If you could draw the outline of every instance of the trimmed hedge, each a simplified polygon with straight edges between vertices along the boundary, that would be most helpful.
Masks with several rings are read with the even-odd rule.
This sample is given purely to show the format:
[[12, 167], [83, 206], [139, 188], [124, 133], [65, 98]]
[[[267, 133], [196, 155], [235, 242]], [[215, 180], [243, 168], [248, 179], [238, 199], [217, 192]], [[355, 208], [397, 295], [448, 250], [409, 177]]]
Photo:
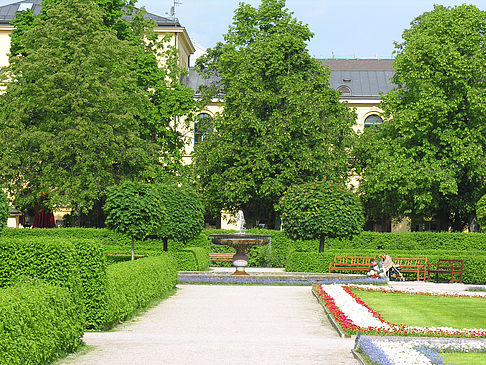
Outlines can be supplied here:
[[176, 259], [177, 263], [177, 267], [178, 271], [205, 271], [209, 270], [209, 255], [208, 250], [201, 247], [189, 247], [185, 248], [178, 252], [171, 252], [171, 255]]
[[[393, 257], [413, 257], [420, 258], [427, 257], [429, 266], [433, 266], [437, 264], [439, 258], [464, 259], [463, 282], [469, 284], [486, 284], [486, 253], [482, 251], [472, 251], [426, 250], [419, 251], [403, 250], [391, 250], [385, 252]], [[386, 251], [381, 250], [335, 250], [328, 250], [323, 253], [313, 252], [294, 252], [289, 255], [285, 268], [288, 272], [328, 272], [329, 262], [333, 260], [335, 256], [378, 256]]]
[[152, 303], [167, 296], [174, 289], [178, 279], [175, 260], [167, 254], [144, 258], [132, 261], [118, 263], [108, 266], [107, 271], [107, 301], [105, 309], [103, 313], [103, 321], [100, 323], [99, 328], [111, 328], [121, 321], [123, 321], [133, 316], [137, 311], [146, 307]]
[[55, 239], [44, 237], [36, 237], [10, 238], [0, 237], [0, 287], [11, 286], [21, 278], [26, 277], [38, 278], [52, 284], [68, 288], [72, 292], [78, 297], [80, 297], [81, 291], [81, 282], [76, 249], [73, 243], [67, 240]]
[[102, 228], [103, 229], [95, 228], [76, 228], [44, 229], [39, 228], [31, 229], [5, 228], [7, 229], [0, 231], [0, 237], [24, 237], [29, 236], [58, 238], [65, 239], [94, 239], [99, 240], [100, 243], [104, 245], [120, 245], [131, 244], [131, 239], [129, 236], [121, 234]]
[[77, 304], [73, 300], [71, 293], [65, 288], [44, 283], [40, 281], [28, 280], [17, 283], [11, 287], [0, 289], [0, 358], [2, 364], [18, 365], [31, 364], [45, 364], [68, 353], [75, 351], [81, 343], [80, 339], [84, 331], [84, 320]]
[[98, 240], [88, 239], [84, 240], [43, 236], [28, 235], [21, 238], [0, 237], [0, 287], [10, 286], [22, 277], [40, 278], [46, 282], [69, 288], [79, 300], [85, 314], [87, 328], [96, 327], [101, 320], [100, 316], [106, 301], [104, 297], [106, 281], [106, 257], [103, 247]]

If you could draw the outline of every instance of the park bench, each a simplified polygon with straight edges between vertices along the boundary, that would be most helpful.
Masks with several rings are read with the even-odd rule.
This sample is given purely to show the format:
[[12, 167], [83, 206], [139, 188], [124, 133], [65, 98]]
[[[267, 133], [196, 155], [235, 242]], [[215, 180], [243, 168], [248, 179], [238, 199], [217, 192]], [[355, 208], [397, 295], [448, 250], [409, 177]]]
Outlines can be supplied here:
[[[430, 274], [435, 274], [435, 282], [438, 282], [438, 278], [439, 274], [450, 274], [451, 278], [450, 283], [454, 283], [455, 281], [462, 282], [462, 276], [464, 263], [464, 259], [445, 259], [439, 258], [437, 265], [434, 269], [428, 269], [428, 281], [430, 281]], [[459, 276], [458, 280], [455, 279], [455, 275]]]
[[335, 256], [334, 260], [329, 263], [329, 274], [333, 271], [369, 271], [370, 264], [371, 260], [376, 257], [371, 256], [367, 257], [359, 256]]
[[[369, 269], [371, 260], [376, 257], [370, 256], [335, 256], [334, 261], [329, 262], [329, 272], [336, 271], [368, 271]], [[423, 279], [425, 282], [425, 277], [427, 265], [427, 258], [401, 258], [391, 257], [392, 261], [397, 265], [400, 272], [411, 273], [417, 273], [417, 280]]]
[[232, 261], [233, 257], [236, 254], [234, 253], [216, 253], [210, 252], [209, 255], [210, 261]]
[[395, 265], [398, 266], [398, 270], [402, 273], [417, 273], [417, 281], [421, 281], [421, 277], [425, 281], [426, 274], [427, 268], [427, 258], [401, 258], [391, 257], [392, 260]]

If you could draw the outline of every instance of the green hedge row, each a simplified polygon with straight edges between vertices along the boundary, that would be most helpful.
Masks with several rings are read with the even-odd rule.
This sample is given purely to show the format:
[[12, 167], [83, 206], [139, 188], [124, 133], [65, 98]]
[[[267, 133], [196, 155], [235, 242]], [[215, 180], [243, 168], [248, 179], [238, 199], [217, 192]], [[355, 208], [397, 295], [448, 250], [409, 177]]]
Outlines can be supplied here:
[[176, 259], [177, 263], [177, 269], [180, 271], [205, 271], [209, 270], [209, 254], [207, 249], [200, 247], [189, 247], [177, 252], [171, 252], [171, 255]]
[[120, 245], [131, 244], [131, 239], [129, 236], [123, 235], [107, 229], [89, 228], [72, 228], [50, 229], [41, 229], [37, 228], [33, 229], [28, 229], [6, 228], [0, 232], [0, 237], [28, 237], [32, 236], [39, 237], [46, 237], [68, 239], [79, 239], [83, 240], [88, 239], [94, 239], [99, 240], [101, 244], [108, 245]]
[[68, 353], [75, 351], [81, 343], [80, 339], [84, 331], [84, 319], [77, 304], [68, 289], [34, 280], [25, 280], [7, 288], [0, 289], [0, 360], [2, 364], [16, 365], [33, 364], [45, 364]]
[[[413, 257], [420, 258], [427, 257], [428, 265], [433, 266], [437, 264], [439, 258], [464, 259], [463, 278], [463, 282], [469, 284], [486, 284], [486, 253], [483, 251], [467, 251], [469, 252], [454, 250], [418, 250], [414, 251], [408, 250], [388, 250], [386, 253], [393, 257]], [[331, 249], [322, 253], [312, 252], [294, 252], [289, 255], [285, 268], [288, 272], [328, 272], [329, 262], [333, 260], [335, 256], [377, 256], [385, 252], [384, 250], [373, 250], [367, 249], [353, 250], [347, 249], [345, 250]]]
[[107, 271], [107, 304], [103, 316], [103, 320], [100, 324], [100, 328], [110, 328], [120, 322], [134, 315], [137, 311], [146, 307], [152, 303], [167, 296], [174, 289], [178, 279], [175, 260], [167, 254], [150, 257], [132, 261], [118, 263], [108, 266]]
[[104, 297], [106, 290], [106, 256], [102, 245], [95, 239], [74, 239], [29, 235], [22, 237], [0, 237], [0, 287], [10, 286], [23, 277], [38, 278], [52, 284], [67, 287], [79, 300], [80, 305], [85, 314], [87, 328], [96, 327], [101, 320], [100, 314], [103, 310], [106, 301]]

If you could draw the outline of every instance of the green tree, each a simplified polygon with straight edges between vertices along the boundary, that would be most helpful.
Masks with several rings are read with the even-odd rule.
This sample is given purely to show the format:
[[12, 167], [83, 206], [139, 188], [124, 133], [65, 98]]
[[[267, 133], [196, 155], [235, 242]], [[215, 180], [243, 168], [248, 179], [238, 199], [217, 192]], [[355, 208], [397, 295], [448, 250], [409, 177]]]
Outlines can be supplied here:
[[478, 201], [476, 209], [477, 223], [481, 226], [483, 231], [486, 231], [486, 195], [483, 195], [479, 201]]
[[198, 61], [198, 69], [205, 76], [217, 75], [221, 82], [209, 89], [224, 99], [224, 111], [213, 122], [215, 132], [208, 136], [196, 146], [194, 157], [195, 169], [207, 207], [211, 213], [216, 214], [222, 209], [232, 211], [243, 210], [250, 223], [259, 218], [273, 226], [274, 206], [288, 185], [326, 177], [343, 181], [348, 177], [349, 168], [348, 159], [354, 133], [352, 129], [356, 114], [343, 103], [339, 103], [339, 93], [329, 87], [329, 70], [309, 55], [306, 43], [313, 35], [305, 25], [295, 19], [285, 6], [285, 0], [263, 0], [258, 9], [243, 3], [235, 10], [234, 21], [225, 35], [223, 43], [219, 43]]
[[180, 241], [187, 241], [195, 237], [201, 232], [204, 227], [204, 222], [203, 207], [199, 197], [190, 186], [183, 184], [177, 184], [172, 181], [167, 183], [159, 183], [154, 185], [154, 190], [158, 200], [165, 209], [167, 213], [156, 234], [158, 237], [162, 238], [164, 245], [164, 251], [168, 251], [168, 240], [172, 239]]
[[486, 36], [486, 13], [471, 5], [463, 5], [455, 7], [435, 6], [433, 10], [418, 17], [411, 23], [411, 27], [403, 32], [403, 42], [396, 45], [395, 74], [392, 80], [397, 87], [383, 97], [384, 118], [389, 120], [376, 130], [364, 133], [356, 150], [359, 169], [362, 179], [360, 187], [365, 205], [372, 215], [407, 216], [413, 219], [434, 218], [440, 222], [440, 230], [462, 231], [474, 217], [475, 204], [485, 192], [486, 161], [484, 157], [486, 144]]
[[128, 235], [132, 237], [132, 255], [131, 259], [134, 260], [134, 238], [142, 240], [149, 235], [154, 234], [159, 230], [160, 226], [166, 219], [166, 211], [164, 206], [157, 198], [152, 185], [146, 183], [127, 181], [120, 185], [111, 187], [108, 189], [106, 202], [103, 208], [107, 216], [105, 223], [108, 228], [120, 233]]
[[0, 230], [7, 226], [7, 221], [10, 215], [9, 212], [9, 203], [7, 197], [7, 195], [2, 191], [4, 190], [0, 190]]
[[77, 211], [87, 210], [104, 194], [108, 186], [116, 184], [125, 179], [145, 177], [147, 169], [161, 169], [162, 165], [159, 159], [163, 152], [158, 145], [140, 137], [140, 120], [149, 102], [143, 94], [138, 92], [135, 62], [138, 49], [127, 42], [118, 39], [114, 31], [106, 30], [101, 10], [93, 1], [67, 0], [50, 7], [45, 18], [36, 17], [32, 28], [24, 32], [22, 43], [27, 55], [13, 58], [3, 77], [7, 89], [1, 98], [0, 140], [4, 148], [2, 153], [0, 174], [19, 207], [25, 207], [44, 191], [49, 192], [51, 207], [69, 207]]
[[[114, 31], [119, 41], [124, 41], [125, 47], [132, 48], [127, 58], [134, 62], [125, 62], [122, 68], [130, 63], [125, 84], [127, 89], [142, 107], [136, 106], [137, 112], [132, 114], [133, 122], [138, 128], [127, 128], [129, 139], [139, 137], [146, 146], [145, 154], [152, 156], [155, 163], [146, 162], [142, 176], [147, 180], [151, 180], [160, 175], [162, 166], [165, 171], [176, 172], [182, 168], [181, 162], [185, 145], [185, 137], [181, 131], [189, 123], [191, 114], [196, 105], [192, 90], [183, 86], [179, 80], [184, 71], [178, 65], [179, 58], [178, 51], [168, 43], [170, 36], [160, 39], [154, 31], [155, 22], [144, 17], [145, 9], [134, 9], [134, 1], [118, 0], [95, 0], [101, 11], [102, 21], [98, 26], [112, 37]], [[20, 57], [27, 56], [25, 33], [33, 28], [35, 19], [38, 25], [49, 20], [52, 8], [58, 6], [59, 0], [44, 0], [41, 14], [35, 16], [30, 10], [19, 13], [13, 23], [15, 28], [11, 36], [11, 61], [14, 66]], [[104, 202], [102, 188], [97, 199], [93, 199], [88, 205], [89, 211], [81, 214], [80, 210], [74, 213], [78, 224], [103, 224], [103, 215], [101, 209]], [[18, 204], [27, 204], [23, 201], [30, 198], [32, 191], [23, 190], [25, 197], [16, 200]], [[55, 43], [61, 53], [64, 42]], [[119, 175], [119, 179], [114, 182], [122, 180], [123, 176]], [[161, 59], [166, 61], [162, 64], [158, 63]], [[51, 204], [58, 204], [55, 199]], [[44, 181], [49, 177], [43, 175]], [[104, 65], [108, 66], [109, 59]], [[64, 52], [71, 52], [68, 48]], [[118, 73], [124, 77], [123, 72]], [[111, 83], [105, 86], [111, 87]]]
[[280, 200], [277, 208], [281, 213], [283, 229], [288, 238], [307, 240], [320, 238], [319, 252], [324, 252], [325, 238], [337, 238], [350, 237], [361, 232], [364, 222], [363, 209], [358, 197], [341, 183], [324, 181], [315, 181], [289, 187]]

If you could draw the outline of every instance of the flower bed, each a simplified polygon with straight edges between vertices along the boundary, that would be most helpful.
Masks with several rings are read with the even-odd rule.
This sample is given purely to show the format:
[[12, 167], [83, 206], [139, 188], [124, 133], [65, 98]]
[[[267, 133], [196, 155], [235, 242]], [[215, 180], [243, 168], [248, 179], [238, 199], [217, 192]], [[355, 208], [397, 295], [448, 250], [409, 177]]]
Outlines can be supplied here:
[[362, 354], [369, 358], [372, 363], [383, 365], [388, 365], [435, 364], [445, 364], [444, 360], [439, 353], [450, 352], [486, 352], [486, 343], [480, 340], [446, 339], [443, 341], [437, 341], [437, 339], [415, 339], [411, 340], [401, 339], [390, 339], [362, 336], [357, 342], [357, 347]]
[[[344, 285], [332, 284], [330, 285], [314, 285], [313, 288], [314, 293], [321, 302], [331, 313], [336, 320], [343, 331], [347, 334], [355, 334], [361, 331], [367, 334], [388, 335], [411, 336], [455, 337], [486, 337], [486, 329], [457, 329], [446, 327], [421, 327], [392, 324], [384, 320], [381, 316], [368, 306], [350, 290], [359, 288]], [[365, 288], [365, 290], [373, 290], [370, 288]], [[376, 290], [383, 290], [379, 288]]]
[[307, 285], [320, 284], [324, 285], [335, 284], [357, 284], [382, 285], [386, 285], [386, 280], [370, 278], [359, 278], [337, 279], [318, 280], [309, 278], [307, 279], [279, 278], [274, 278], [267, 276], [234, 276], [230, 275], [222, 276], [212, 276], [205, 274], [201, 275], [193, 275], [189, 276], [179, 275], [179, 283], [190, 284], [244, 284], [267, 285]]

